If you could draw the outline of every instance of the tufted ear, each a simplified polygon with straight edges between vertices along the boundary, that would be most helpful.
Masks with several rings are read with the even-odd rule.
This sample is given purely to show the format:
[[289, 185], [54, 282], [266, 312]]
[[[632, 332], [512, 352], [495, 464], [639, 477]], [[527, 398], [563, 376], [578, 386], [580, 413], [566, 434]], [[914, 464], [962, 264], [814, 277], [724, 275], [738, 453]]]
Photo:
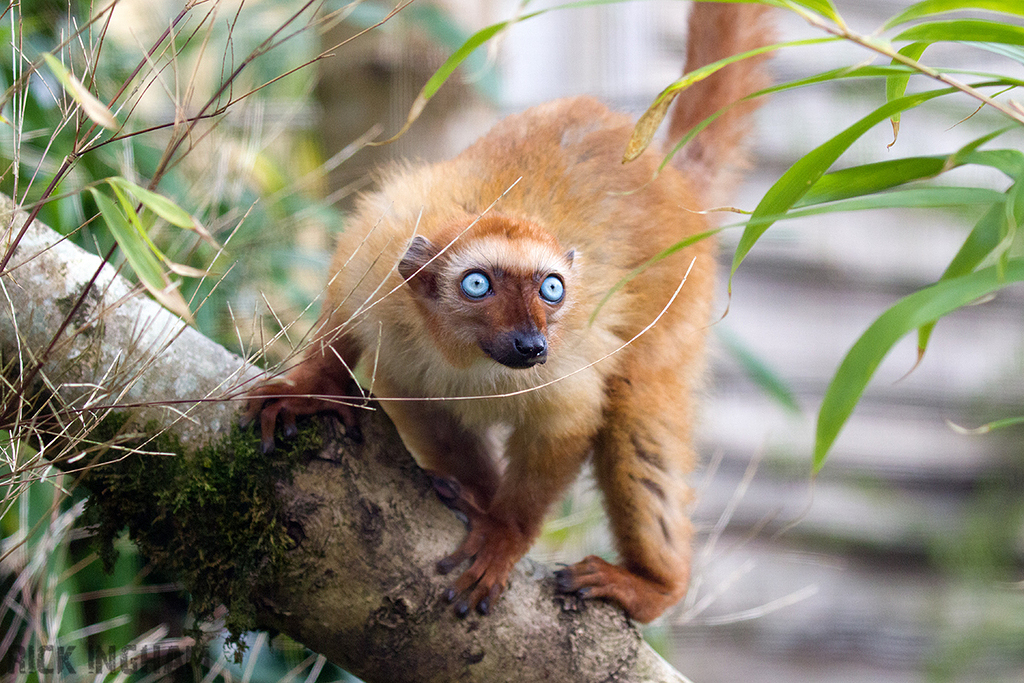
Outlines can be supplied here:
[[437, 292], [436, 261], [431, 261], [439, 252], [429, 240], [421, 236], [415, 236], [411, 241], [407, 250], [398, 265], [398, 271], [416, 295], [427, 298], [436, 298]]

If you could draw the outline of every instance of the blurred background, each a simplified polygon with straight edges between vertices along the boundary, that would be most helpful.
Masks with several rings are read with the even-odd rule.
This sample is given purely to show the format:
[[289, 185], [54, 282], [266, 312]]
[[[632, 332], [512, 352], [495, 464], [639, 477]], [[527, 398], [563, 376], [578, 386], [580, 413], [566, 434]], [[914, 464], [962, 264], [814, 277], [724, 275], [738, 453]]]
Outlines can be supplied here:
[[[1019, 429], [969, 435], [962, 430], [1021, 413], [1024, 397], [1024, 292], [1012, 289], [942, 320], [919, 367], [912, 337], [897, 346], [880, 368], [819, 475], [811, 477], [814, 423], [821, 397], [845, 352], [874, 319], [900, 298], [938, 279], [984, 208], [833, 212], [779, 223], [767, 232], [735, 275], [730, 299], [723, 284], [740, 229], [725, 230], [722, 242], [723, 285], [716, 310], [726, 315], [713, 327], [713, 361], [699, 434], [704, 466], [694, 475], [699, 529], [693, 588], [681, 607], [646, 632], [652, 643], [692, 681], [1024, 681], [1024, 457]], [[514, 3], [477, 0], [414, 3], [380, 27], [361, 35], [392, 8], [371, 2], [310, 5], [302, 32], [251, 62], [229, 94], [216, 94], [218, 83], [299, 6], [276, 0], [213, 3], [176, 25], [180, 2], [120, 0], [107, 27], [102, 52], [83, 41], [82, 55], [97, 55], [98, 90], [108, 93], [169, 24], [180, 44], [172, 62], [131, 100], [136, 129], [198, 110], [204, 100], [233, 105], [220, 118], [186, 137], [192, 153], [169, 165], [160, 150], [179, 133], [172, 126], [98, 150], [64, 184], [67, 194], [44, 208], [41, 219], [68, 233], [96, 211], [73, 186], [115, 173], [138, 179], [163, 175], [159, 188], [180, 202], [228, 246], [229, 262], [171, 231], [160, 241], [184, 263], [213, 268], [219, 277], [182, 285], [201, 329], [238, 351], [257, 352], [269, 338], [268, 363], [287, 357], [315, 316], [333, 241], [357, 192], [373, 188], [373, 168], [401, 159], [436, 160], [456, 154], [504, 115], [556, 97], [587, 93], [637, 115], [682, 71], [688, 3], [654, 0], [556, 10], [516, 25], [480, 50], [445, 84], [406, 134], [388, 146], [366, 147], [364, 142], [398, 132], [426, 79], [476, 30], [517, 15]], [[16, 481], [7, 489], [0, 585], [7, 595], [1, 624], [16, 631], [29, 622], [12, 615], [36, 580], [43, 603], [71, 594], [64, 630], [120, 647], [180, 617], [184, 602], [173, 586], [152, 575], [126, 544], [114, 577], [100, 573], [80, 532], [54, 523], [60, 483], [45, 476]], [[753, 168], [733, 204], [747, 211], [797, 158], [884, 102], [882, 82], [850, 79], [772, 96], [758, 113]], [[897, 143], [888, 125], [878, 125], [840, 158], [839, 167], [909, 156], [952, 153], [999, 123], [965, 96], [905, 113]], [[60, 161], [33, 136], [58, 109], [41, 79], [33, 92], [7, 103], [6, 118], [39, 117], [3, 139], [3, 154], [39, 174], [4, 175], [0, 189], [28, 204]], [[549, 525], [535, 558], [567, 562], [586, 552], [609, 552], [598, 499], [584, 481]], [[28, 59], [60, 42], [96, 8], [42, 0], [19, 11], [27, 44]], [[783, 50], [772, 63], [779, 82], [872, 59], [872, 55], [850, 44]], [[1023, 76], [1020, 61], [961, 45], [928, 51], [932, 63]], [[850, 26], [867, 34], [909, 3], [895, 0], [839, 1], [836, 7]], [[971, 165], [941, 180], [1004, 190], [1000, 176]], [[289, 668], [258, 647], [265, 663], [247, 673], [252, 680], [277, 680]], [[820, 36], [797, 16], [779, 15], [782, 39]], [[78, 242], [102, 250], [112, 238], [91, 225], [75, 232]], [[18, 59], [7, 55], [3, 64], [10, 82], [19, 75]], [[236, 103], [232, 98], [268, 81], [271, 85]], [[202, 29], [207, 42], [184, 39]], [[334, 54], [305, 67], [324, 50]]]

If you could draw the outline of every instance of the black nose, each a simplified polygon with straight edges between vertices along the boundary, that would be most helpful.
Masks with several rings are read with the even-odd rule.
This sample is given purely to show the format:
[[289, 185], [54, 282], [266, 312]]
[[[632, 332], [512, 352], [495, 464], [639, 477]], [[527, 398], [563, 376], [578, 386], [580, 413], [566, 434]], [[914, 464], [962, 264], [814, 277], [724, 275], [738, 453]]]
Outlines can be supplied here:
[[513, 339], [513, 344], [515, 351], [522, 360], [527, 365], [543, 362], [546, 358], [547, 344], [545, 336], [539, 333], [517, 333]]
[[510, 331], [496, 336], [485, 343], [481, 343], [482, 350], [495, 361], [511, 368], [528, 368], [545, 362], [547, 354], [547, 341], [545, 335], [536, 330], [527, 330], [523, 331]]

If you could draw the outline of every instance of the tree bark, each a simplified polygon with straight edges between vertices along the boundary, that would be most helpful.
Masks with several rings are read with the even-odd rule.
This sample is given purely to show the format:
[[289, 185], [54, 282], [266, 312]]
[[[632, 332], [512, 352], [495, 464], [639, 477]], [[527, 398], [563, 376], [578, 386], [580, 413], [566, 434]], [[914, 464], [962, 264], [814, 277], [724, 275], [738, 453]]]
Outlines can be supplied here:
[[[333, 418], [324, 420], [324, 448], [288, 480], [275, 483], [288, 533], [294, 542], [283, 573], [254, 600], [258, 624], [279, 630], [367, 681], [686, 681], [648, 646], [618, 607], [556, 594], [550, 570], [525, 559], [516, 568], [508, 590], [489, 615], [457, 619], [443, 596], [452, 578], [436, 574], [435, 563], [457, 546], [466, 530], [440, 502], [382, 411], [370, 410], [361, 419], [362, 443], [350, 441]], [[22, 236], [9, 269], [1, 275], [0, 352], [13, 382], [3, 386], [4, 426], [17, 432], [34, 419], [19, 396], [41, 388], [58, 399], [62, 435], [87, 428], [107, 410], [131, 410], [131, 422], [137, 431], [170, 430], [192, 448], [226, 431], [237, 412], [235, 401], [260, 374], [249, 363], [206, 338], [130, 286], [110, 267], [37, 222]], [[27, 218], [5, 199], [0, 207], [4, 227], [0, 249], [7, 250]], [[67, 458], [53, 449], [51, 458]]]

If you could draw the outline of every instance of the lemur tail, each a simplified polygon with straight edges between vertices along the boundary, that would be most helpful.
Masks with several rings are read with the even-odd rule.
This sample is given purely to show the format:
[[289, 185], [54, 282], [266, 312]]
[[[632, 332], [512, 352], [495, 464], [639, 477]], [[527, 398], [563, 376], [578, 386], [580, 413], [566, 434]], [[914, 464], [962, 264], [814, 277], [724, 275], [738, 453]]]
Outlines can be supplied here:
[[[697, 194], [713, 205], [719, 205], [727, 197], [733, 176], [747, 166], [747, 140], [752, 112], [760, 105], [755, 101], [743, 101], [729, 108], [685, 146], [673, 159], [674, 165], [685, 170], [696, 185]], [[696, 2], [690, 14], [685, 72], [689, 72], [720, 59], [775, 42], [770, 8], [756, 4]], [[691, 86], [679, 95], [670, 121], [669, 142], [674, 145], [689, 131], [707, 117], [750, 94], [768, 86], [771, 80], [765, 68], [766, 55], [760, 55], [731, 64]]]

